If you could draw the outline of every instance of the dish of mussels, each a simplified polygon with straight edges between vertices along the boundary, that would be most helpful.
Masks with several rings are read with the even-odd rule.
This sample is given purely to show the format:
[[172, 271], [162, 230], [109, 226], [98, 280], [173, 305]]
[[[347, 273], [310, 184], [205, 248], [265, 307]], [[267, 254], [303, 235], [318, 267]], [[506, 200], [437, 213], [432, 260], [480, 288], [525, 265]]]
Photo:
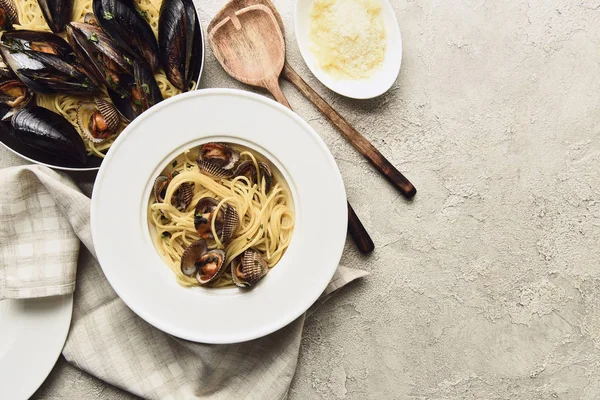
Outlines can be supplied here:
[[127, 124], [162, 100], [196, 88], [201, 75], [204, 57], [203, 35], [193, 0], [0, 0], [0, 142], [24, 158], [56, 168], [80, 170], [97, 169], [114, 141]]

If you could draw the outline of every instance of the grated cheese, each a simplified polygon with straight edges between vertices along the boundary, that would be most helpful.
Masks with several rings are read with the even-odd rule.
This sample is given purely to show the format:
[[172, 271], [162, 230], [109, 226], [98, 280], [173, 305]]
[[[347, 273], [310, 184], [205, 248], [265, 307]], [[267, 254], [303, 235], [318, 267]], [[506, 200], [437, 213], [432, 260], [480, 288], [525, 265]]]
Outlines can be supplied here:
[[386, 45], [385, 28], [381, 11], [381, 4], [376, 0], [314, 0], [312, 6], [311, 13], [310, 36], [312, 41], [311, 50], [315, 55], [322, 69], [334, 77], [344, 79], [365, 79], [372, 75], [374, 71], [384, 60]]

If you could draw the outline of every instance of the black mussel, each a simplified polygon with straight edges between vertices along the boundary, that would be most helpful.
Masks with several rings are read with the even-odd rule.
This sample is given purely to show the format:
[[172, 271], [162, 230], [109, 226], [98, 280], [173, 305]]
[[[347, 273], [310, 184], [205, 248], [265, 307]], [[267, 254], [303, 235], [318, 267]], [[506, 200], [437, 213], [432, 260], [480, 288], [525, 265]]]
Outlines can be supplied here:
[[95, 15], [102, 29], [120, 46], [128, 53], [128, 56], [145, 60], [150, 67], [153, 72], [158, 68], [159, 62], [157, 42], [151, 27], [141, 14], [137, 10], [132, 0], [93, 0], [92, 6]]
[[18, 15], [16, 7], [14, 0], [0, 0], [0, 30], [11, 30], [13, 25], [19, 23]]
[[100, 143], [115, 136], [120, 122], [120, 117], [118, 112], [113, 105], [104, 99], [96, 98], [93, 102], [81, 103], [77, 110], [77, 124], [83, 136], [88, 140], [95, 143]]
[[109, 88], [108, 93], [113, 103], [125, 119], [131, 121], [143, 112], [157, 103], [163, 100], [162, 94], [160, 90], [153, 74], [145, 63], [137, 60], [133, 60], [133, 76], [120, 76], [119, 92]]
[[37, 0], [47, 24], [54, 33], [61, 33], [71, 18], [74, 0]]
[[239, 160], [240, 155], [239, 152], [227, 145], [222, 143], [209, 142], [204, 144], [200, 147], [198, 158], [203, 161], [208, 162], [227, 170], [231, 170]]
[[94, 81], [93, 75], [76, 59], [72, 49], [64, 39], [52, 33], [23, 30], [4, 32], [1, 40], [0, 51], [7, 65], [18, 78], [31, 90], [42, 93], [52, 93], [59, 92], [71, 94], [92, 94], [99, 91], [99, 87]]
[[52, 154], [70, 162], [80, 165], [85, 165], [87, 158], [87, 153], [84, 143], [82, 139], [70, 122], [60, 115], [42, 107], [32, 106], [21, 110], [15, 113], [11, 121], [13, 133], [20, 141], [39, 150]]
[[129, 76], [133, 76], [133, 61], [123, 54], [123, 52], [111, 38], [97, 25], [90, 23], [71, 22], [66, 28], [67, 39], [81, 63], [88, 65], [99, 81], [103, 81], [107, 87], [118, 93], [121, 96], [126, 95], [126, 90], [120, 85], [124, 75]]
[[253, 249], [248, 249], [242, 253], [242, 254], [235, 258], [231, 264], [231, 272], [233, 281], [237, 287], [248, 288], [254, 285], [268, 273], [269, 269], [268, 265], [260, 253]]
[[202, 54], [195, 53], [202, 48], [199, 42], [194, 42], [199, 38], [200, 27], [194, 5], [192, 0], [164, 0], [161, 5], [158, 30], [160, 61], [168, 79], [175, 87], [183, 91], [188, 90], [193, 79], [198, 79], [200, 63], [194, 62], [193, 58], [201, 58]]

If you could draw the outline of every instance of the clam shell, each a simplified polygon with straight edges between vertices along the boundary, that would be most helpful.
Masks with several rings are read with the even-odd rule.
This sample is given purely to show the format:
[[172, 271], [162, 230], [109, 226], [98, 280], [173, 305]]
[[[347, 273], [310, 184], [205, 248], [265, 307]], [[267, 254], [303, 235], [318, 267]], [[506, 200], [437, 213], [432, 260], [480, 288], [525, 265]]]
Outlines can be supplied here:
[[220, 239], [223, 244], [227, 244], [232, 240], [233, 236], [239, 225], [239, 217], [238, 213], [234, 207], [226, 204], [226, 208], [224, 211], [222, 229], [220, 233]]
[[180, 264], [181, 272], [185, 275], [190, 277], [195, 276], [198, 271], [198, 266], [197, 268], [196, 261], [198, 260], [206, 253], [208, 248], [205, 240], [201, 239], [190, 244], [184, 251], [182, 255]]
[[253, 286], [269, 272], [269, 268], [266, 262], [260, 253], [253, 249], [247, 249], [246, 251], [236, 258], [232, 264], [232, 276], [234, 284], [239, 287], [246, 288]]
[[191, 202], [194, 195], [193, 187], [194, 188], [193, 183], [183, 182], [179, 187], [174, 195], [173, 201], [173, 205], [180, 211], [184, 210], [188, 207]]
[[198, 159], [211, 163], [225, 170], [232, 170], [239, 160], [240, 156], [239, 152], [224, 143], [220, 143], [210, 142], [202, 145], [199, 152]]
[[210, 229], [211, 223], [213, 216], [213, 212], [218, 205], [218, 201], [212, 198], [208, 197], [202, 197], [198, 202], [195, 208], [194, 217], [194, 225], [197, 232], [201, 237], [206, 238], [212, 238], [213, 236]]
[[10, 25], [17, 24], [19, 24], [19, 21], [18, 14], [14, 0], [0, 0], [0, 8], [4, 9], [4, 10], [10, 21]]
[[[82, 103], [77, 109], [77, 122], [79, 129], [86, 140], [91, 141], [94, 143], [101, 143], [113, 137], [116, 133], [120, 120], [119, 114], [112, 104], [102, 99], [95, 99], [94, 103]], [[111, 135], [105, 138], [100, 138], [94, 137], [92, 133], [89, 129], [89, 123], [91, 116], [98, 110], [106, 122], [109, 131]]]
[[259, 169], [261, 176], [261, 181], [264, 177], [265, 183], [265, 193], [268, 193], [271, 189], [273, 181], [273, 175], [271, 169], [268, 164], [267, 164], [263, 162], [259, 162]]
[[161, 193], [169, 182], [169, 178], [166, 176], [162, 176], [157, 177], [155, 180], [153, 187], [153, 192], [156, 203], [160, 203], [164, 202], [164, 198], [162, 197]]
[[[225, 257], [225, 252], [221, 250], [210, 250], [201, 257], [196, 263], [198, 269], [196, 275], [196, 279], [201, 285], [205, 285], [210, 283], [214, 281], [222, 274], [225, 269], [224, 267]], [[215, 264], [217, 270], [213, 273], [207, 276], [207, 274], [203, 274], [203, 267], [211, 264]]]
[[226, 170], [214, 164], [207, 161], [202, 160], [199, 158], [197, 162], [200, 172], [208, 176], [219, 179], [229, 178], [233, 175], [230, 170]]
[[253, 162], [249, 160], [247, 160], [240, 163], [236, 169], [234, 173], [235, 177], [241, 176], [245, 176], [250, 182], [252, 184], [256, 183], [256, 175], [257, 177], [256, 169]]

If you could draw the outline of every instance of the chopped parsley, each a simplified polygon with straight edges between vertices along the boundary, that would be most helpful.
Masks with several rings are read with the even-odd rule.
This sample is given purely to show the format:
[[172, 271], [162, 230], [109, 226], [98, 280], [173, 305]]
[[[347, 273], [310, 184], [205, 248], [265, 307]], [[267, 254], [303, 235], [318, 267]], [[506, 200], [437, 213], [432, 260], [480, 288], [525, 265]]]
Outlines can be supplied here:
[[177, 166], [178, 162], [177, 160], [174, 160], [172, 164], [172, 167], [175, 168]]
[[105, 11], [103, 17], [106, 20], [112, 20], [114, 17], [115, 16], [111, 13], [107, 11]]
[[150, 90], [148, 84], [144, 83], [140, 86], [142, 87], [146, 94], [150, 94]]
[[163, 232], [162, 233], [162, 237], [165, 238], [170, 238], [172, 236], [170, 232], [165, 231]]
[[138, 10], [138, 12], [143, 18], [147, 20], [148, 18], [147, 13], [146, 11]]
[[132, 101], [139, 107], [142, 107], [142, 105], [141, 101], [136, 99], [137, 100]]
[[126, 62], [131, 65], [132, 65], [132, 62], [130, 58], [124, 55], [123, 57]]
[[92, 33], [88, 38], [88, 40], [94, 43], [98, 43], [98, 37], [96, 33]]

